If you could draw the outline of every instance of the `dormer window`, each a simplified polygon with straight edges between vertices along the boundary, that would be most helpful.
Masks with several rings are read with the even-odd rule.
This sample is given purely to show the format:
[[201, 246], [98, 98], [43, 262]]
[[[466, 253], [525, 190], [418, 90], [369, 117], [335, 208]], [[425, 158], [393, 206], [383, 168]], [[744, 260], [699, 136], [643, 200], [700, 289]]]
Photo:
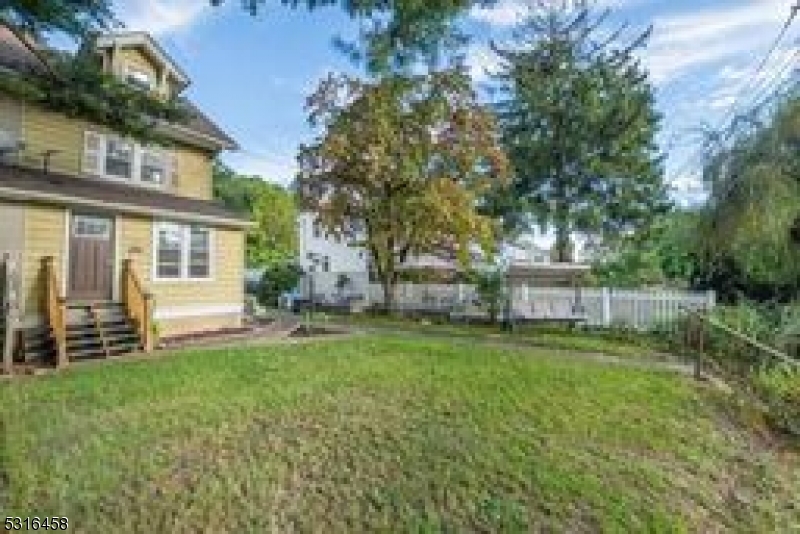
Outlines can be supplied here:
[[154, 80], [150, 74], [136, 67], [128, 66], [126, 69], [126, 81], [137, 88], [145, 90], [152, 90], [154, 85]]

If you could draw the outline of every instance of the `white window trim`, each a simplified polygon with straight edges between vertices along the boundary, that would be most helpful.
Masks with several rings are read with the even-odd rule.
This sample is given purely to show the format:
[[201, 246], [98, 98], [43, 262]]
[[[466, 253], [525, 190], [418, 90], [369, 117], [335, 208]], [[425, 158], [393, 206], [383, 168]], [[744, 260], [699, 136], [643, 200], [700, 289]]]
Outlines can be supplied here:
[[[214, 228], [207, 226], [196, 225], [166, 221], [155, 221], [152, 226], [152, 253], [151, 280], [156, 283], [214, 282], [216, 272], [215, 265], [215, 233]], [[159, 229], [165, 226], [176, 226], [181, 228], [182, 233], [181, 266], [181, 276], [176, 278], [166, 277], [160, 277], [158, 273], [158, 253]], [[209, 237], [209, 277], [189, 277], [189, 267], [191, 239], [190, 230], [192, 226], [200, 226], [208, 231]]]
[[[88, 132], [100, 138], [100, 149], [98, 152], [98, 161], [99, 167], [95, 175], [107, 180], [119, 183], [156, 190], [169, 190], [172, 179], [172, 171], [170, 161], [174, 156], [172, 152], [163, 147], [146, 147], [132, 140], [111, 134], [106, 134], [94, 131]], [[132, 155], [131, 178], [126, 178], [111, 174], [106, 173], [107, 147], [109, 139], [116, 139], [131, 144], [133, 153]], [[143, 155], [146, 150], [160, 150], [164, 155], [166, 166], [164, 170], [165, 174], [165, 181], [159, 184], [142, 180], [141, 177], [141, 170]]]
[[[123, 70], [124, 80], [129, 83], [134, 87], [138, 89], [151, 91], [155, 89], [157, 84], [157, 80], [147, 72], [136, 64], [130, 63], [126, 63]], [[130, 82], [129, 77], [135, 74], [140, 74], [147, 78], [148, 82], [147, 87], [141, 86]]]

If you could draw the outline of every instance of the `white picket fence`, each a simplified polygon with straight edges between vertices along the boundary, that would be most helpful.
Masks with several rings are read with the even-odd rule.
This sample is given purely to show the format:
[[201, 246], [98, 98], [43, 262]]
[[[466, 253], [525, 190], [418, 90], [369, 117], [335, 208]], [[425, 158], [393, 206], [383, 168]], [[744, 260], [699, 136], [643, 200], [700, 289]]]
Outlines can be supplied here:
[[622, 290], [609, 288], [580, 288], [576, 290], [564, 288], [542, 288], [520, 287], [514, 291], [512, 303], [515, 309], [520, 309], [535, 317], [562, 317], [577, 313], [585, 316], [587, 325], [602, 327], [621, 326], [644, 329], [667, 323], [680, 317], [683, 309], [700, 310], [709, 310], [715, 306], [715, 292], [701, 292], [655, 289]]
[[[608, 288], [546, 288], [523, 286], [515, 286], [512, 290], [511, 307], [516, 316], [545, 319], [578, 316], [585, 317], [587, 325], [599, 327], [621, 326], [645, 330], [681, 317], [682, 309], [709, 310], [715, 306], [715, 292], [698, 292], [678, 290], [651, 289], [624, 290]], [[474, 286], [466, 284], [423, 284], [399, 283], [395, 291], [395, 308], [400, 311], [420, 311], [480, 314], [486, 311]], [[300, 286], [303, 297], [308, 298], [312, 287], [315, 300], [321, 303], [334, 303], [346, 298], [362, 300], [368, 305], [380, 305], [383, 301], [383, 288], [378, 284], [370, 283], [366, 275], [327, 273], [314, 273], [312, 284], [307, 276]]]

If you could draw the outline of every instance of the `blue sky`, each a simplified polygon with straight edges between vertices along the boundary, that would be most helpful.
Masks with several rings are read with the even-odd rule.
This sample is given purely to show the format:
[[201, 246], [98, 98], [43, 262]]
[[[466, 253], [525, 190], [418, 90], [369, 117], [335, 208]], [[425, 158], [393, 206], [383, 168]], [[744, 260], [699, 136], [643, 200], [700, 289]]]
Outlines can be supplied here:
[[[303, 108], [305, 98], [325, 72], [359, 70], [331, 46], [334, 36], [354, 36], [358, 27], [336, 8], [325, 8], [311, 14], [281, 7], [277, 1], [256, 19], [239, 10], [239, 0], [230, 0], [223, 8], [210, 8], [205, 0], [117, 0], [117, 12], [129, 29], [150, 31], [194, 80], [187, 94], [240, 142], [243, 151], [223, 157], [239, 172], [256, 174], [284, 184], [292, 180], [297, 145], [310, 137]], [[657, 89], [658, 105], [665, 118], [660, 138], [663, 150], [668, 151], [667, 175], [680, 199], [697, 197], [696, 167], [690, 158], [698, 144], [697, 128], [704, 124], [718, 126], [733, 107], [744, 108], [761, 92], [775, 84], [778, 73], [787, 76], [798, 66], [799, 18], [758, 76], [755, 69], [778, 33], [796, 0], [596, 0], [596, 4], [613, 7], [615, 20], [628, 21], [632, 32], [653, 23], [654, 35], [643, 57]], [[477, 84], [497, 62], [487, 47], [488, 37], [502, 37], [525, 11], [526, 0], [500, 0], [494, 9], [474, 9], [464, 22], [474, 36], [467, 53]]]

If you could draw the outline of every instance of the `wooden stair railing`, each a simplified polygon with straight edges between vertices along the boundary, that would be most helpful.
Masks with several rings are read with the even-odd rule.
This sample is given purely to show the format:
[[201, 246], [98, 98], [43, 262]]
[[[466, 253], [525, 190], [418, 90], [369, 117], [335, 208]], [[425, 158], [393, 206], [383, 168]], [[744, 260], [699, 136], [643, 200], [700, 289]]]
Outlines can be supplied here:
[[0, 257], [0, 315], [0, 321], [3, 325], [0, 342], [0, 355], [2, 359], [2, 373], [11, 374], [13, 370], [13, 356], [15, 335], [19, 322], [19, 262], [15, 255], [5, 252]]
[[123, 261], [122, 284], [122, 295], [127, 315], [134, 321], [139, 334], [142, 346], [145, 352], [152, 352], [154, 345], [153, 324], [152, 320], [153, 308], [153, 299], [151, 294], [145, 291], [134, 269], [132, 260], [127, 259]]
[[55, 261], [53, 256], [42, 258], [45, 288], [45, 308], [49, 324], [52, 331], [56, 352], [56, 366], [61, 367], [67, 365], [68, 361], [67, 348], [67, 326], [66, 321], [67, 317], [66, 299], [59, 295], [59, 285], [55, 267]]

